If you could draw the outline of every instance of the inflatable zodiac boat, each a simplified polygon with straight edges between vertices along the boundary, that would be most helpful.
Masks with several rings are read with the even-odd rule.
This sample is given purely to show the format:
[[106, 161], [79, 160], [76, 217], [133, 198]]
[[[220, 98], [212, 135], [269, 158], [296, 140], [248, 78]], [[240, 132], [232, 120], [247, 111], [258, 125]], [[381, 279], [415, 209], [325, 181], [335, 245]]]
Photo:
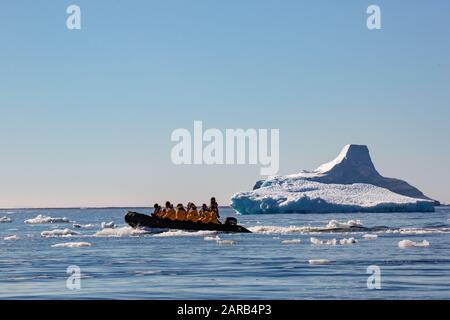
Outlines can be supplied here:
[[135, 212], [129, 211], [125, 216], [125, 222], [134, 228], [140, 227], [155, 228], [168, 229], [195, 230], [204, 230], [235, 233], [252, 233], [244, 227], [237, 224], [237, 219], [233, 217], [227, 217], [224, 224], [209, 223], [186, 221], [176, 221], [168, 219], [163, 219]]

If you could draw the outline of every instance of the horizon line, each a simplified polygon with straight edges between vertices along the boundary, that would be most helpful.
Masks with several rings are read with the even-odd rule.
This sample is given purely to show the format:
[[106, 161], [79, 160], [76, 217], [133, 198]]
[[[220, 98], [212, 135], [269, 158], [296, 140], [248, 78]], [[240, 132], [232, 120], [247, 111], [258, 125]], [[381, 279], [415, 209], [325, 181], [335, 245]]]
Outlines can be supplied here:
[[[53, 210], [56, 209], [78, 209], [82, 210], [89, 209], [150, 209], [154, 207], [150, 206], [100, 206], [96, 207], [96, 206], [92, 207], [78, 206], [73, 206], [69, 207], [28, 207], [6, 208], [0, 208], [0, 210], [35, 210], [40, 209], [38, 210], [49, 209]], [[219, 208], [231, 208], [231, 206], [219, 206]]]

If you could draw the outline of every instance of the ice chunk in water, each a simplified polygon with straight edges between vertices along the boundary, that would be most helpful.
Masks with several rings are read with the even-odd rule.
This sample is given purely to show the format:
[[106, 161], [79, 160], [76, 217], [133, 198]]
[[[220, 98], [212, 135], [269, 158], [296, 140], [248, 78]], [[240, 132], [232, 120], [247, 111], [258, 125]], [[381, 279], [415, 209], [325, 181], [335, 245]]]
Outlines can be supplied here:
[[398, 246], [403, 249], [407, 248], [418, 247], [427, 247], [431, 244], [426, 240], [421, 241], [423, 242], [416, 242], [409, 240], [403, 240], [398, 243]]
[[52, 245], [51, 247], [57, 248], [64, 247], [73, 248], [86, 247], [90, 247], [91, 245], [90, 243], [86, 242], [69, 242], [65, 243], [60, 243]]
[[58, 223], [68, 223], [70, 222], [69, 219], [65, 218], [66, 217], [61, 218], [57, 217], [56, 218], [40, 214], [34, 218], [30, 219], [24, 221], [24, 223], [31, 224], [39, 224]]
[[57, 229], [49, 231], [43, 231], [41, 234], [42, 237], [67, 237], [80, 235], [80, 233], [74, 231], [66, 228], [67, 229], [61, 229], [63, 230]]

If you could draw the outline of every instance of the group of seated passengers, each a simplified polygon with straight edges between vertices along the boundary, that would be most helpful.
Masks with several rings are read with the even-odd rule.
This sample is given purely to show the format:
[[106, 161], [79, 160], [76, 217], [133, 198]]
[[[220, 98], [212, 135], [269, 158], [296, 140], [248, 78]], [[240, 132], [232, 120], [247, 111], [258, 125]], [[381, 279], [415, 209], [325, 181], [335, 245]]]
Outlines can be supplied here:
[[182, 204], [178, 204], [175, 208], [168, 200], [165, 204], [165, 208], [163, 208], [157, 204], [154, 205], [154, 211], [151, 216], [165, 219], [169, 219], [175, 221], [187, 221], [207, 223], [212, 223], [219, 224], [220, 222], [219, 220], [218, 205], [214, 197], [211, 200], [211, 204], [209, 207], [205, 204], [203, 204], [201, 209], [197, 211], [197, 207], [191, 202], [187, 204], [186, 210]]

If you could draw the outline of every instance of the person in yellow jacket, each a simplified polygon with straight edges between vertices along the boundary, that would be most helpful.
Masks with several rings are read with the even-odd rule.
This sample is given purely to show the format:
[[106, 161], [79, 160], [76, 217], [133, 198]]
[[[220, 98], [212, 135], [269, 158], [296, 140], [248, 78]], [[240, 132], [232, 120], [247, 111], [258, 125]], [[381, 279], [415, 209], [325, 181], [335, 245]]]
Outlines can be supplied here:
[[154, 211], [151, 216], [153, 217], [162, 218], [162, 215], [163, 217], [165, 213], [164, 212], [163, 208], [156, 203], [154, 206]]
[[165, 205], [166, 205], [165, 210], [165, 215], [162, 217], [165, 219], [176, 220], [176, 211], [174, 209], [172, 204], [168, 201], [167, 201]]
[[190, 203], [188, 206], [187, 220], [194, 222], [198, 222], [200, 218], [199, 214], [196, 207], [193, 203]]
[[200, 221], [204, 223], [209, 223], [211, 218], [211, 215], [209, 210], [208, 209], [206, 204], [204, 204], [203, 203], [202, 208], [200, 211]]
[[182, 204], [178, 204], [177, 206], [176, 213], [176, 220], [179, 221], [186, 221], [187, 219], [187, 213]]
[[212, 197], [211, 200], [210, 204], [209, 211], [213, 212], [214, 210], [217, 214], [217, 217], [220, 218], [219, 211], [219, 207], [217, 202], [216, 201], [215, 197]]
[[220, 222], [219, 223], [218, 213], [216, 211], [212, 211], [211, 210], [210, 215], [209, 223], [219, 224]]

